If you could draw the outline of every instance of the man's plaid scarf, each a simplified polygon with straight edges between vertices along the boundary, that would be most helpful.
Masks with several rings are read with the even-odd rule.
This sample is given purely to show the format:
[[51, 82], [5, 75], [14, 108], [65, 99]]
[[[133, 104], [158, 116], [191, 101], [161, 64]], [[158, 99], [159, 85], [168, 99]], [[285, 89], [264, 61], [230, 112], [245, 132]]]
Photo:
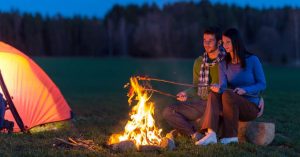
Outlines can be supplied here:
[[198, 95], [201, 96], [202, 94], [201, 90], [202, 92], [203, 86], [206, 90], [208, 88], [206, 88], [209, 84], [209, 68], [215, 65], [221, 61], [223, 60], [226, 55], [224, 48], [219, 48], [220, 52], [217, 58], [215, 59], [210, 63], [208, 63], [208, 55], [206, 51], [203, 55], [203, 58], [202, 63], [200, 69], [200, 74], [198, 88]]

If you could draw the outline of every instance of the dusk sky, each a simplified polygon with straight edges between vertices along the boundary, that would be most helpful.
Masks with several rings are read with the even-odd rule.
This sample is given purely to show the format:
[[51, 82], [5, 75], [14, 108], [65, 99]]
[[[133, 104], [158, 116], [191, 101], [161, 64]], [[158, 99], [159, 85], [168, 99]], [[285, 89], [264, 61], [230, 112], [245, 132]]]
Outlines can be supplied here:
[[[69, 17], [77, 14], [90, 17], [92, 16], [103, 17], [107, 12], [115, 4], [125, 5], [132, 4], [142, 5], [144, 3], [155, 3], [161, 7], [165, 4], [172, 3], [180, 1], [193, 1], [197, 2], [201, 0], [0, 0], [0, 11], [4, 11], [6, 12], [12, 9], [16, 9], [22, 12], [28, 12], [33, 13], [38, 12], [44, 15], [48, 15], [52, 16], [58, 13]], [[267, 7], [282, 7], [286, 5], [300, 7], [300, 0], [240, 0], [211, 0], [212, 3], [220, 2], [221, 3], [227, 3], [231, 4], [234, 3], [240, 6], [250, 5], [251, 6], [260, 8]]]

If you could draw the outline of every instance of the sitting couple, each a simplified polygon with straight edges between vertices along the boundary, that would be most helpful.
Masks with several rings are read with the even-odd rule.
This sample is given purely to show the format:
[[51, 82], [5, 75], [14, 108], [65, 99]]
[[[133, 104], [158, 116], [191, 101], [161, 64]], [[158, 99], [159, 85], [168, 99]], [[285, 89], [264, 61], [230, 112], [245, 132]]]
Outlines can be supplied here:
[[[259, 95], [266, 87], [266, 82], [262, 66], [257, 56], [254, 55], [246, 50], [240, 34], [237, 29], [231, 28], [222, 33], [217, 27], [210, 27], [204, 31], [203, 38], [203, 45], [205, 50], [204, 54], [195, 60], [193, 70], [193, 84], [195, 87], [191, 88], [177, 94], [179, 103], [166, 107], [163, 112], [164, 119], [174, 128], [180, 133], [189, 136], [194, 140], [196, 145], [204, 145], [217, 143], [217, 136], [222, 144], [234, 143], [238, 143], [238, 121], [251, 121], [260, 116], [263, 112], [264, 104]], [[202, 136], [195, 127], [192, 122], [201, 118], [202, 123], [200, 132], [206, 135]]]

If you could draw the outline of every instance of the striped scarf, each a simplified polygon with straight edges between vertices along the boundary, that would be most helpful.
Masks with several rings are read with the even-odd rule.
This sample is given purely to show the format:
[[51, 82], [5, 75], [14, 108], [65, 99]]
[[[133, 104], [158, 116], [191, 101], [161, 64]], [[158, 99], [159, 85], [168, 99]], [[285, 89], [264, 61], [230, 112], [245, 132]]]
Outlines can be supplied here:
[[218, 58], [214, 59], [211, 63], [208, 63], [208, 55], [206, 51], [203, 55], [203, 58], [202, 63], [200, 69], [200, 74], [198, 88], [198, 95], [201, 96], [207, 97], [208, 92], [208, 88], [207, 88], [209, 84], [209, 68], [215, 65], [223, 60], [226, 54], [226, 53], [223, 47], [219, 47], [220, 52], [217, 57]]

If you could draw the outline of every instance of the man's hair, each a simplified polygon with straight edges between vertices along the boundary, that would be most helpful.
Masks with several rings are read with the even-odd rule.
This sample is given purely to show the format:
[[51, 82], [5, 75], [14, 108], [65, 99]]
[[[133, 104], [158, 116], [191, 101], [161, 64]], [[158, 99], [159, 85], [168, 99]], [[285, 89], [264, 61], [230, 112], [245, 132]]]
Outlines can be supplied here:
[[204, 30], [204, 34], [210, 34], [215, 36], [217, 42], [222, 39], [222, 33], [220, 28], [218, 27], [209, 27]]

